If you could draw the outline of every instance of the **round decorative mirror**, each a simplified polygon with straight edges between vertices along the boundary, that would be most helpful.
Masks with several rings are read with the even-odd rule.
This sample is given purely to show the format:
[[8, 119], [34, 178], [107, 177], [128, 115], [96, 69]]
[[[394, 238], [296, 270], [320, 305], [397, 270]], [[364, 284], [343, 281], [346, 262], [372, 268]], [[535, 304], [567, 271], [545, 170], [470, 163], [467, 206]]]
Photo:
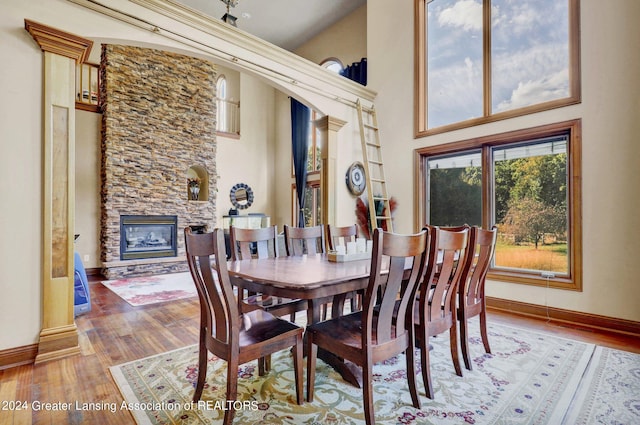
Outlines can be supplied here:
[[235, 208], [240, 209], [247, 209], [252, 205], [254, 197], [252, 189], [247, 185], [243, 183], [238, 183], [231, 188], [230, 193], [230, 198], [231, 202]]

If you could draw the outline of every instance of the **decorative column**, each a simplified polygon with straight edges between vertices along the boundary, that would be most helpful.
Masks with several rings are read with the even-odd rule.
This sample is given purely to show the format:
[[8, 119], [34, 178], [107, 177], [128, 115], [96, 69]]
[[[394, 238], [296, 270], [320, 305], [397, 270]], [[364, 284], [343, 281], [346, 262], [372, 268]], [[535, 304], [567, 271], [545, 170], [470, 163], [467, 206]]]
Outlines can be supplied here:
[[322, 223], [329, 224], [336, 224], [336, 211], [337, 205], [336, 198], [338, 191], [337, 148], [337, 133], [347, 122], [334, 117], [326, 116], [314, 121], [314, 124], [320, 133], [321, 147], [321, 175], [322, 217]]
[[75, 173], [75, 86], [76, 64], [85, 62], [90, 52], [93, 42], [65, 32], [25, 19], [25, 28], [32, 36], [43, 52], [43, 154], [43, 257], [42, 270], [43, 274], [42, 327], [40, 334], [36, 363], [52, 360], [79, 353], [78, 334], [74, 319], [74, 245]]

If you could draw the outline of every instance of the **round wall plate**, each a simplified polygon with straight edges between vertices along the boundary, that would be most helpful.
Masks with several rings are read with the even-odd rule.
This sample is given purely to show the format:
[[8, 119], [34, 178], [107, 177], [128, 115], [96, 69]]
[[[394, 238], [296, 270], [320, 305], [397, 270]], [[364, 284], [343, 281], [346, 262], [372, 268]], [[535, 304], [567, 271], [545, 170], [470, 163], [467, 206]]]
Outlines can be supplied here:
[[345, 177], [346, 179], [346, 184], [349, 190], [352, 194], [357, 196], [361, 195], [364, 191], [366, 187], [365, 171], [362, 163], [358, 162], [354, 162], [348, 169]]

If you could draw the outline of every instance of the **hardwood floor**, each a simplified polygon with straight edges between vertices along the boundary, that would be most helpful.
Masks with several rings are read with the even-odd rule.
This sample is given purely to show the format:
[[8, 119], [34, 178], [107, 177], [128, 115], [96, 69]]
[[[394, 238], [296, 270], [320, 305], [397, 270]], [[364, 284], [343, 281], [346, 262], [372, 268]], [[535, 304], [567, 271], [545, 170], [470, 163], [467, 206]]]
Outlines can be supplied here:
[[[92, 296], [92, 311], [76, 318], [80, 337], [81, 355], [37, 365], [22, 366], [0, 371], [0, 403], [16, 402], [12, 406], [28, 408], [4, 410], [10, 404], [0, 405], [0, 425], [16, 424], [135, 424], [134, 420], [128, 411], [118, 409], [123, 399], [110, 374], [108, 367], [197, 343], [198, 337], [199, 306], [196, 298], [139, 307], [132, 307], [98, 282], [100, 278], [92, 277], [89, 285]], [[624, 335], [582, 329], [578, 327], [501, 312], [493, 311], [488, 315], [491, 321], [552, 333], [561, 336], [608, 347], [640, 353], [640, 338]], [[116, 404], [118, 408], [114, 412], [94, 410], [76, 410], [76, 403]]]

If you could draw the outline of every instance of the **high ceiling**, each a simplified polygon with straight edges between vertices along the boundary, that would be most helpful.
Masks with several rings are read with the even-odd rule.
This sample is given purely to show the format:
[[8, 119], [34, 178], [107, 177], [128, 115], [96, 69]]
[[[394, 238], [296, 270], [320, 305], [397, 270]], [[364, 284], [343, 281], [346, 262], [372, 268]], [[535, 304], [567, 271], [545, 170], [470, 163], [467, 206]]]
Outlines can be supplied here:
[[[239, 0], [238, 5], [230, 10], [230, 14], [237, 18], [237, 27], [251, 34], [270, 42], [287, 50], [292, 51], [331, 25], [366, 3], [366, 0]], [[220, 19], [226, 12], [226, 5], [220, 0], [175, 0], [178, 2], [210, 16]]]

